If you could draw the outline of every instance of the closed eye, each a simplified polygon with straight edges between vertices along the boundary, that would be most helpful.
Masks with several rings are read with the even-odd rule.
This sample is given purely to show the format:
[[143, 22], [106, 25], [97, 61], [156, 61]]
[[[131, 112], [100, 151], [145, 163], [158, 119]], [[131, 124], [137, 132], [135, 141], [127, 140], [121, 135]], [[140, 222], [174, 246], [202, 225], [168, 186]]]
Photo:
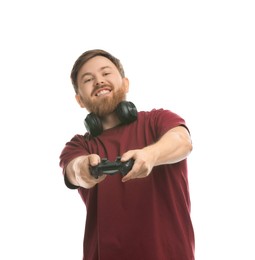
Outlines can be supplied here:
[[90, 78], [86, 78], [84, 79], [84, 83], [87, 83], [91, 81], [92, 80], [94, 79], [91, 77]]

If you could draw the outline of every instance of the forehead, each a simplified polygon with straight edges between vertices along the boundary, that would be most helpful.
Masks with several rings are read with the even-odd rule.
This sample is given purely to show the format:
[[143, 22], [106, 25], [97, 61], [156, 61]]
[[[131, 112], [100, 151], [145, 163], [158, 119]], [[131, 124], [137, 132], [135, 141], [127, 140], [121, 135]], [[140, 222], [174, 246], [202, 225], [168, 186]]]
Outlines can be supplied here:
[[94, 73], [99, 71], [106, 67], [112, 68], [117, 70], [117, 69], [113, 62], [107, 58], [103, 56], [97, 56], [88, 60], [81, 68], [78, 74], [90, 73]]

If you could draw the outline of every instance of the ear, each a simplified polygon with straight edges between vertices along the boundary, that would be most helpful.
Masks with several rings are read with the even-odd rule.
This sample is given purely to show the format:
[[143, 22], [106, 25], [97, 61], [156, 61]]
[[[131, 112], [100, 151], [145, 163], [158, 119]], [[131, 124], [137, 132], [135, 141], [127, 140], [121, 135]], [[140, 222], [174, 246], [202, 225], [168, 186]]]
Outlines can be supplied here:
[[123, 79], [123, 83], [125, 90], [126, 93], [130, 92], [129, 91], [129, 79], [125, 77]]
[[76, 100], [80, 106], [81, 108], [85, 108], [85, 107], [81, 98], [79, 94], [76, 94], [75, 96]]

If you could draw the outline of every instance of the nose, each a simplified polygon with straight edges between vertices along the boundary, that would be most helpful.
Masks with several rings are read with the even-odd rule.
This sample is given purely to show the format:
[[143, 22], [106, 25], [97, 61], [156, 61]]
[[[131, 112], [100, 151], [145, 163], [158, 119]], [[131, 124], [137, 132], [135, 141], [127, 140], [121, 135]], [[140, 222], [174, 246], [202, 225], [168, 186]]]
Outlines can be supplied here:
[[100, 86], [104, 84], [104, 81], [102, 77], [101, 76], [97, 76], [99, 77], [96, 77], [96, 86]]

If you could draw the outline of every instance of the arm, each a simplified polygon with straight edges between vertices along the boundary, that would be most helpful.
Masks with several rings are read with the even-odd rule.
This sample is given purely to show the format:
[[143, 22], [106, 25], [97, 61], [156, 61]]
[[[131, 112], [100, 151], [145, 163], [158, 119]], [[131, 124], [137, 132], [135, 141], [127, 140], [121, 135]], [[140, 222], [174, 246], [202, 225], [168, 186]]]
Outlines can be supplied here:
[[176, 127], [171, 129], [162, 136], [157, 142], [142, 149], [129, 151], [124, 154], [120, 160], [125, 161], [131, 158], [135, 159], [135, 163], [132, 169], [122, 180], [124, 182], [134, 178], [141, 178], [145, 177], [149, 175], [153, 167], [164, 164], [171, 164], [176, 163], [184, 159], [189, 155], [192, 150], [192, 143], [189, 132], [185, 127], [181, 126]]
[[79, 186], [88, 189], [93, 187], [98, 183], [105, 179], [105, 175], [102, 176], [97, 179], [92, 176], [91, 176], [89, 168], [90, 165], [93, 166], [97, 165], [100, 161], [100, 157], [99, 156], [95, 154], [90, 154], [92, 155], [86, 155], [80, 156], [75, 158], [69, 162], [66, 168], [66, 173], [65, 173], [67, 178], [70, 183], [76, 186]]

